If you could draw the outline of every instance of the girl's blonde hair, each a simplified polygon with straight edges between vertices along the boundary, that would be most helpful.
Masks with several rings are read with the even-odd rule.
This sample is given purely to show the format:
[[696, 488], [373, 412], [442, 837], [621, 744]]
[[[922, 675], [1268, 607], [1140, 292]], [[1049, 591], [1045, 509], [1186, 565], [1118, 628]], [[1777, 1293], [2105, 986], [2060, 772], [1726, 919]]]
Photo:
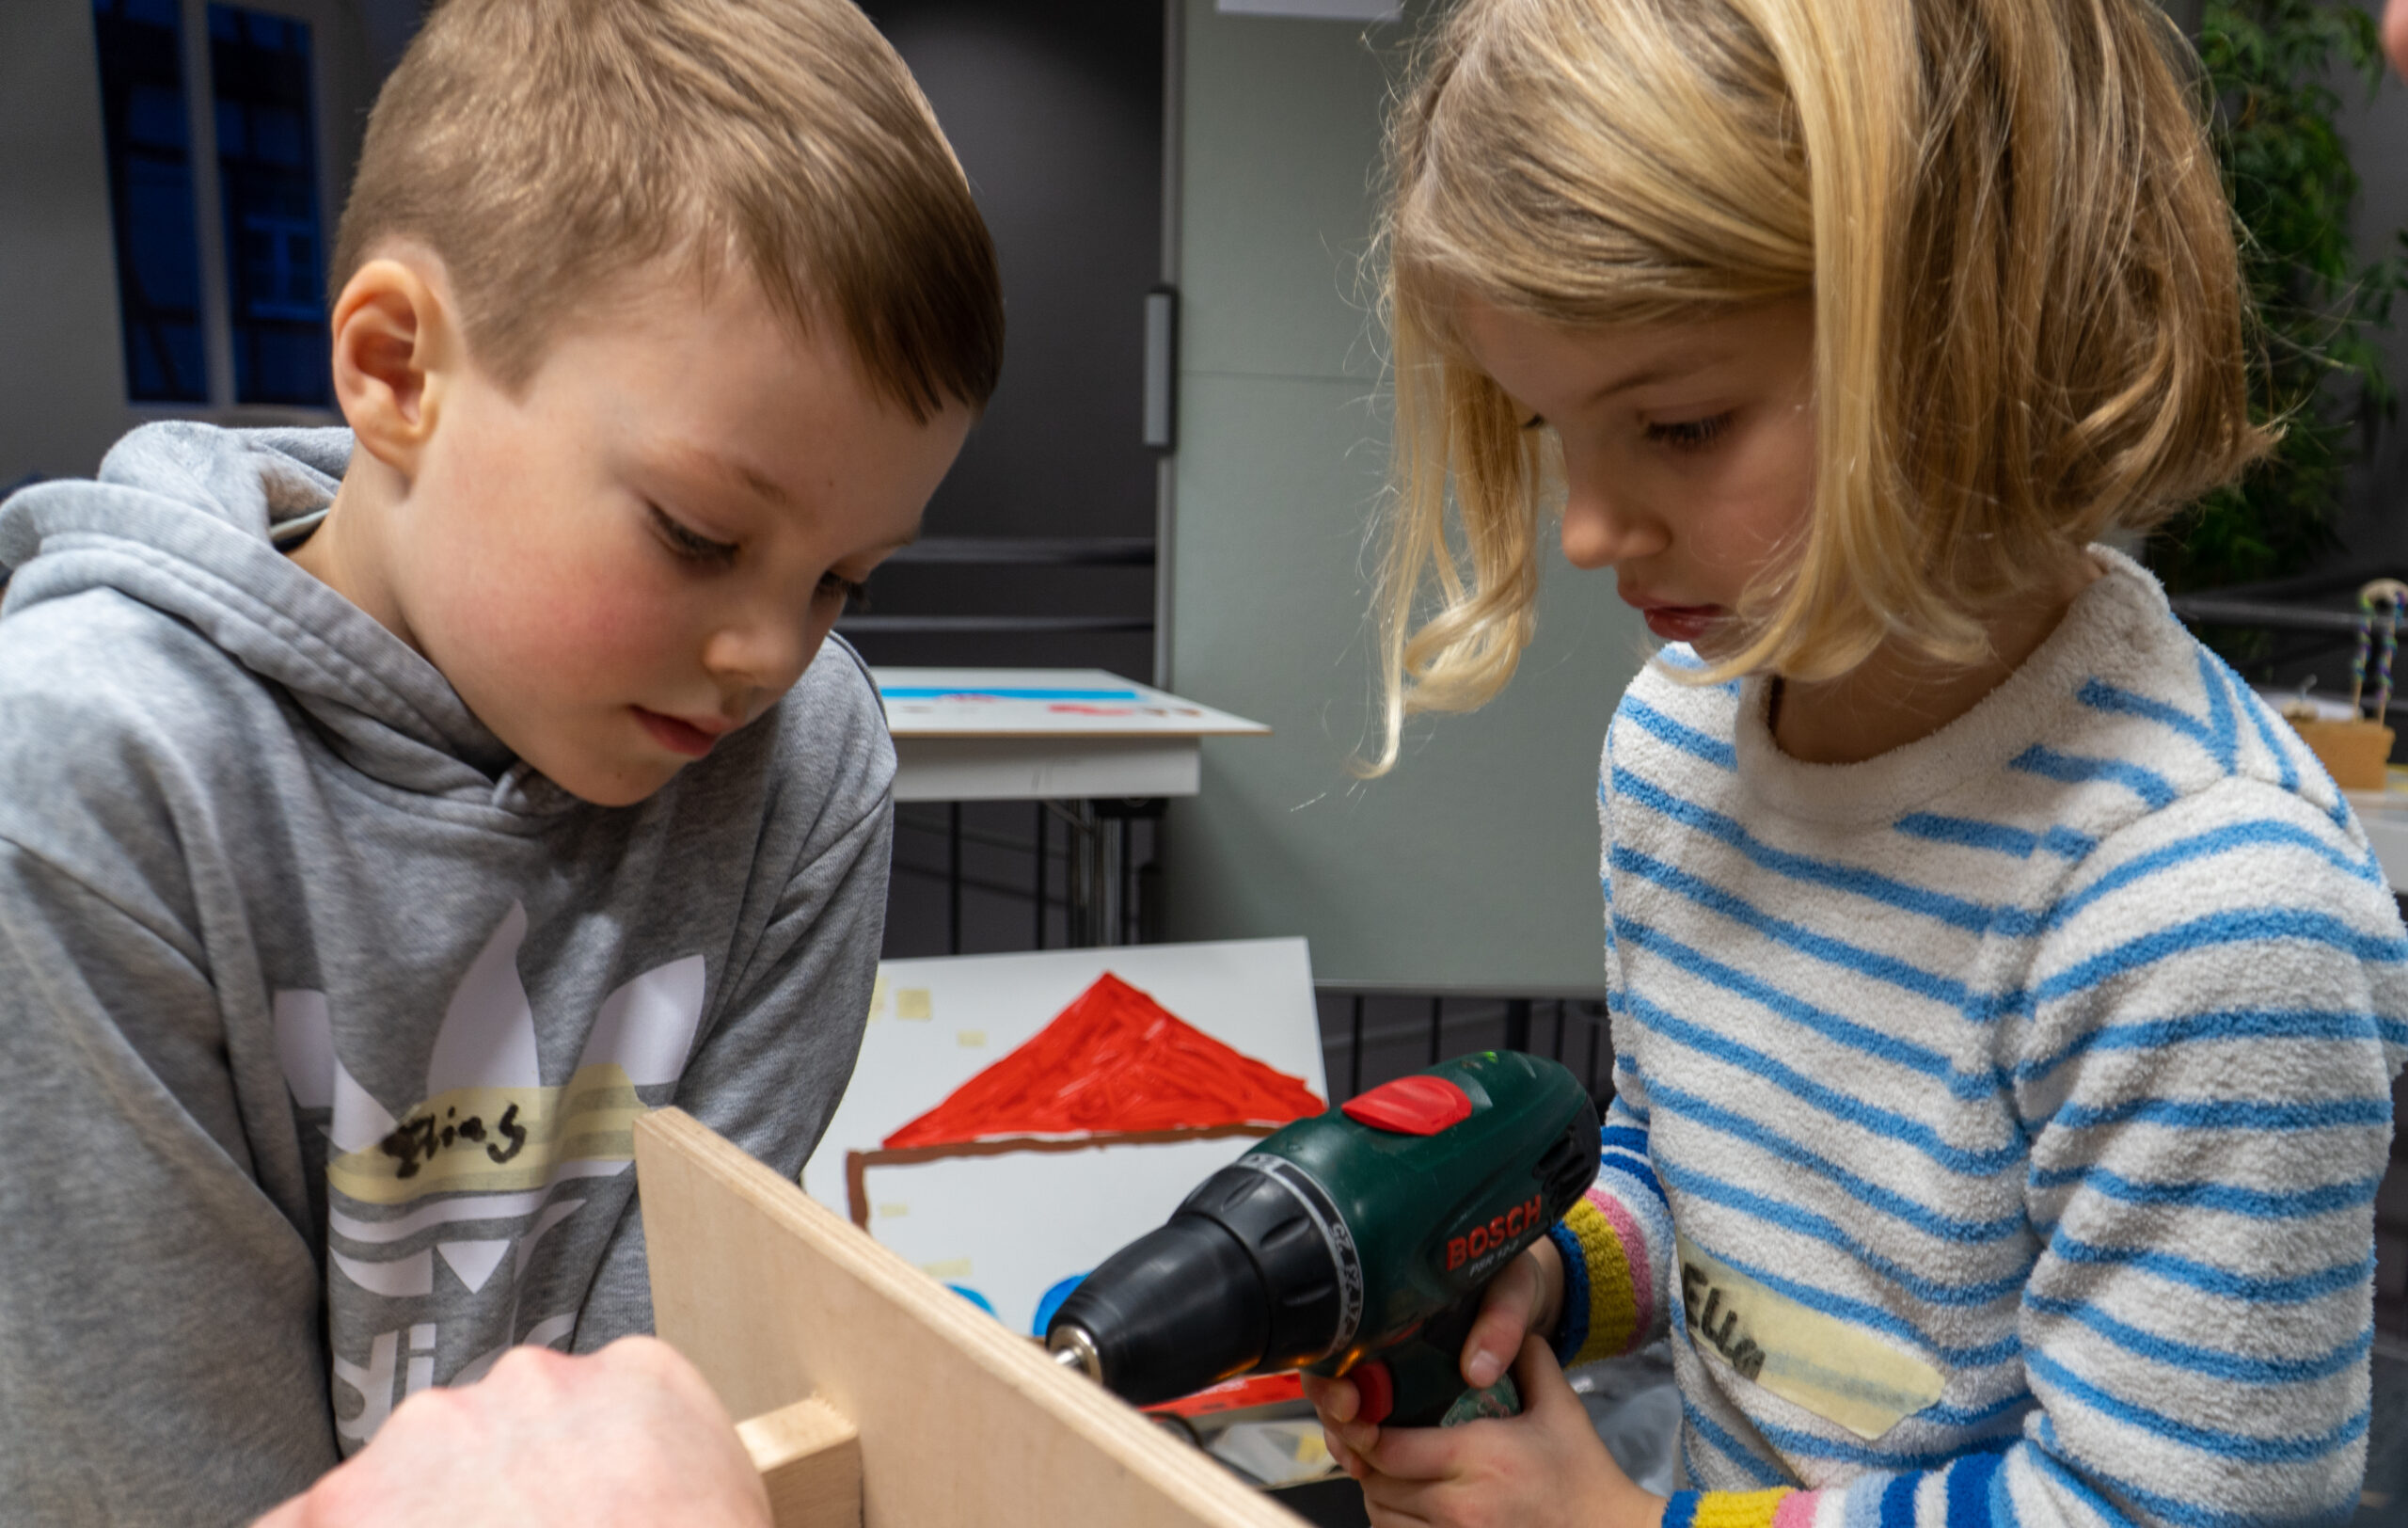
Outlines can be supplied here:
[[1973, 661], [1987, 650], [1980, 614], [2059, 576], [2066, 549], [2148, 526], [2237, 472], [2271, 444], [2248, 416], [2242, 289], [2230, 213], [2201, 123], [2189, 46], [2151, 0], [1464, 0], [1428, 39], [1390, 125], [1387, 199], [1379, 231], [1396, 391], [1395, 487], [1375, 613], [1381, 629], [1386, 733], [1370, 771], [1391, 767], [1408, 713], [1477, 707], [1507, 682], [1533, 629], [1547, 446], [1465, 354], [1453, 317], [1465, 298], [1566, 328], [1699, 319], [1809, 294], [1814, 316], [1815, 509], [1798, 545], [1742, 601], [1742, 647], [1700, 677], [1766, 669], [1806, 680], [1841, 675], [1892, 639], [1941, 661]]

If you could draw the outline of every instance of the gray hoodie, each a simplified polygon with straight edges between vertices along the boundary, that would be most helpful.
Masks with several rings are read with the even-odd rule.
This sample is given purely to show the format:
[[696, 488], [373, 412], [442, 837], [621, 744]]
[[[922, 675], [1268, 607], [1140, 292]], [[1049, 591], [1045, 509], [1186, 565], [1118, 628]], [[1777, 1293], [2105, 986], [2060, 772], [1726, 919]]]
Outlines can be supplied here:
[[352, 447], [345, 431], [228, 431], [180, 422], [139, 429], [110, 453], [98, 481], [40, 484], [0, 505], [0, 568], [15, 569], [0, 613], [0, 1513], [12, 1522], [233, 1522], [309, 1484], [419, 1388], [472, 1378], [512, 1343], [589, 1350], [651, 1323], [628, 1129], [636, 1112], [673, 1101], [790, 1176], [815, 1145], [850, 1073], [870, 992], [885, 895], [893, 756], [875, 692], [854, 654], [832, 641], [784, 702], [634, 807], [586, 805], [515, 761], [422, 657], [275, 549], [269, 529], [329, 502]]

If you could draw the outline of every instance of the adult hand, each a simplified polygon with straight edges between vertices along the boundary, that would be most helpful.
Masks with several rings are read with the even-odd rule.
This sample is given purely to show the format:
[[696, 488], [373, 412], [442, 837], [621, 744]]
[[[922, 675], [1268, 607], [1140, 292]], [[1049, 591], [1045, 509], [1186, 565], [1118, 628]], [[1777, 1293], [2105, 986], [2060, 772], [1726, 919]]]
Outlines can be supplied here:
[[1513, 1372], [1526, 1409], [1516, 1418], [1474, 1421], [1450, 1428], [1381, 1428], [1351, 1422], [1332, 1429], [1332, 1453], [1362, 1486], [1372, 1528], [1660, 1528], [1666, 1500], [1638, 1488], [1611, 1458], [1545, 1341], [1526, 1338]]
[[[1543, 1238], [1510, 1263], [1483, 1291], [1481, 1310], [1467, 1334], [1460, 1369], [1468, 1386], [1481, 1389], [1495, 1382], [1513, 1362], [1527, 1335], [1552, 1331], [1560, 1316], [1564, 1270], [1560, 1253], [1550, 1238]], [[1305, 1395], [1314, 1404], [1326, 1432], [1354, 1420], [1361, 1405], [1357, 1388], [1349, 1380], [1325, 1378], [1307, 1373], [1302, 1376]]]
[[454, 1528], [559, 1523], [590, 1528], [636, 1528], [672, 1521], [728, 1528], [768, 1528], [770, 1519], [761, 1480], [724, 1410], [699, 1374], [669, 1345], [649, 1337], [628, 1337], [591, 1356], [572, 1357], [536, 1346], [513, 1347], [477, 1385], [421, 1391], [396, 1409], [364, 1450], [256, 1523], [255, 1528], [419, 1528], [432, 1521]]
[[2389, 0], [2383, 21], [2383, 36], [2384, 47], [2394, 67], [2404, 78], [2408, 78], [2408, 0]]

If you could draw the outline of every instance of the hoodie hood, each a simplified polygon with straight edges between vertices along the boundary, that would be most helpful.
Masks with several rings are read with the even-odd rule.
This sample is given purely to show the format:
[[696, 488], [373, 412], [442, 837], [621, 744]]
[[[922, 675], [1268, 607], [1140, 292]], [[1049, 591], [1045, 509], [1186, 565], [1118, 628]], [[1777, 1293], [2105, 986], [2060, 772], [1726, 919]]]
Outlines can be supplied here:
[[287, 692], [352, 767], [394, 788], [543, 814], [575, 801], [516, 762], [425, 658], [277, 549], [271, 530], [321, 513], [331, 503], [353, 452], [353, 437], [345, 429], [230, 429], [173, 421], [138, 428], [108, 453], [98, 478], [36, 484], [0, 503], [0, 568], [10, 571], [0, 623], [47, 602], [107, 589], [191, 626], [248, 671]]

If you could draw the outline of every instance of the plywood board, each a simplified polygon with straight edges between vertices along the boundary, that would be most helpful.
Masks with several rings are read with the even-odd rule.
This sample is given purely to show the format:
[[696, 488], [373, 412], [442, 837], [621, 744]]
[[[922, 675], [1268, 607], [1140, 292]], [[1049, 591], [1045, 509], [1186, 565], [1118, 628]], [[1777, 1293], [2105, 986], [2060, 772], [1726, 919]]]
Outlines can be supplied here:
[[[1319, 1100], [1327, 1098], [1307, 948], [1293, 939], [1100, 948], [883, 963], [853, 1079], [801, 1181], [814, 1197], [842, 1216], [865, 1208], [870, 1234], [928, 1273], [969, 1293], [1015, 1333], [1031, 1335], [1044, 1295], [1165, 1219], [1187, 1192], [1269, 1131], [1231, 1131], [1215, 1139], [1034, 1151], [905, 1164], [879, 1153], [887, 1138], [1038, 1034], [1106, 971], [1117, 974], [1196, 1031], [1303, 1083]], [[864, 1204], [856, 1206], [848, 1190], [848, 1159], [880, 1161], [863, 1173]]]
[[1110, 1523], [1118, 1528], [1297, 1528], [1300, 1521], [1091, 1383], [1053, 1364], [1033, 1342], [1016, 1337], [678, 1109], [649, 1113], [636, 1124], [636, 1149], [657, 1332], [698, 1366], [733, 1416], [753, 1417], [816, 1395], [859, 1431], [863, 1528], [1052, 1528], [1069, 1522]]

